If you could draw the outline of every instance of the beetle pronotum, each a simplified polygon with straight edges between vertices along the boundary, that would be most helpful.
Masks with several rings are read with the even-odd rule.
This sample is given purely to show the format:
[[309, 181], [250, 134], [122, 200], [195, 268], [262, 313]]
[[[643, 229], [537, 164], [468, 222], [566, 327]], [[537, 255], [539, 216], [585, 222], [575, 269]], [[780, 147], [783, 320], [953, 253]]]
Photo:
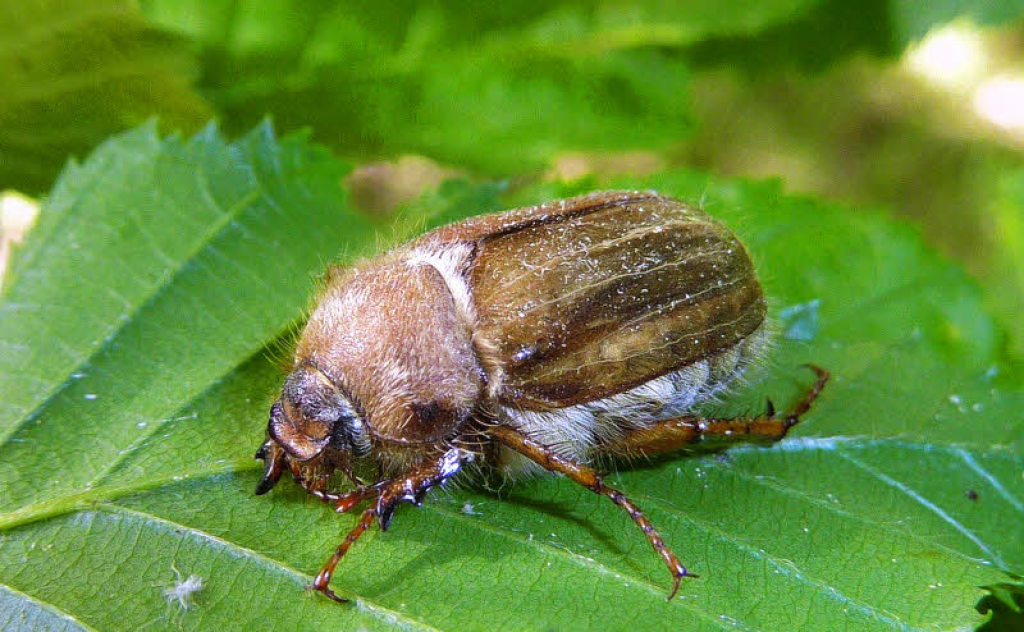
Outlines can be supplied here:
[[[593, 466], [606, 460], [642, 457], [682, 449], [707, 439], [725, 442], [781, 439], [808, 409], [827, 381], [829, 373], [812, 365], [818, 379], [789, 414], [776, 415], [769, 401], [768, 412], [753, 418], [707, 418], [694, 415], [695, 406], [722, 392], [766, 347], [765, 300], [747, 251], [729, 230], [699, 210], [651, 192], [607, 192], [479, 217], [440, 228], [377, 258], [343, 269], [334, 267], [299, 340], [291, 373], [270, 413], [268, 437], [256, 455], [266, 463], [256, 494], [267, 493], [287, 469], [304, 489], [344, 512], [369, 499], [372, 503], [314, 580], [313, 588], [340, 602], [328, 585], [337, 564], [351, 546], [375, 521], [385, 531], [399, 502], [420, 504], [426, 492], [474, 463], [480, 471], [508, 477], [539, 469], [562, 474], [622, 507], [642, 531], [674, 577], [669, 600], [689, 573], [639, 508], [622, 493], [605, 485]], [[356, 489], [341, 494], [329, 488], [328, 479], [339, 470], [354, 483]], [[358, 475], [370, 465], [372, 483]]]

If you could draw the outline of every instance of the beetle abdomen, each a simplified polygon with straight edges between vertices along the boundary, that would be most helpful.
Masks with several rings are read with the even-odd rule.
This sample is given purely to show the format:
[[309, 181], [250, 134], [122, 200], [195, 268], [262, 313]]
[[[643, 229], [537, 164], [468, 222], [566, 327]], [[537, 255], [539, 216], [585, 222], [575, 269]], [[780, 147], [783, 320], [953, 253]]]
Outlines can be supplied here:
[[[550, 411], [533, 411], [504, 406], [502, 413], [508, 424], [566, 458], [583, 463], [593, 462], [601, 453], [616, 452], [608, 449], [632, 431], [653, 426], [660, 421], [693, 412], [695, 407], [713, 398], [734, 383], [747, 367], [761, 358], [769, 339], [767, 326], [762, 326], [739, 343], [716, 355], [693, 363], [682, 369], [668, 373], [624, 392], [602, 399]], [[503, 451], [495, 465], [507, 475], [513, 475], [535, 469], [530, 462], [509, 451]]]
[[495, 344], [504, 369], [500, 402], [522, 410], [548, 411], [595, 402], [635, 389], [656, 379], [729, 351], [762, 326], [766, 310], [761, 288], [746, 250], [729, 230], [700, 211], [671, 199], [648, 193], [604, 193], [566, 201], [555, 207], [537, 207], [508, 213], [519, 223], [495, 223], [491, 232], [482, 231], [468, 273], [480, 334]]

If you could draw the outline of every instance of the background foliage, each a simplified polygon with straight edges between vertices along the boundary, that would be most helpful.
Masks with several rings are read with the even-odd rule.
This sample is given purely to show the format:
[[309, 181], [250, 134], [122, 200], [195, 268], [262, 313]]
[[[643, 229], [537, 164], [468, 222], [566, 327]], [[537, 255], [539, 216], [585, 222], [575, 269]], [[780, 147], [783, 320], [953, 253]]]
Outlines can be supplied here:
[[[1018, 308], [1024, 307], [1024, 167], [1014, 140], [973, 125], [896, 67], [905, 46], [956, 17], [1002, 26], [1011, 45], [1023, 11], [1017, 2], [693, 2], [397, 3], [101, 1], [0, 3], [0, 70], [10, 88], [0, 93], [0, 185], [44, 196], [41, 217], [3, 279], [0, 334], [0, 627], [43, 629], [233, 629], [253, 626], [448, 629], [673, 627], [768, 629], [1000, 629], [1021, 621], [1024, 500], [1022, 341]], [[754, 252], [782, 335], [768, 365], [716, 412], [735, 414], [794, 399], [808, 378], [795, 367], [808, 360], [830, 367], [837, 377], [795, 437], [772, 449], [736, 449], [727, 456], [669, 460], [611, 476], [649, 512], [682, 557], [702, 575], [666, 605], [667, 577], [634, 529], [607, 503], [558, 479], [530, 482], [501, 499], [467, 489], [438, 493], [420, 510], [403, 509], [388, 534], [368, 536], [343, 567], [335, 586], [357, 603], [342, 608], [301, 591], [353, 518], [336, 516], [286, 483], [267, 497], [252, 496], [259, 464], [251, 459], [281, 375], [273, 359], [306, 308], [313, 278], [328, 260], [355, 258], [416, 229], [480, 212], [609, 187], [652, 188], [698, 203], [736, 229]], [[191, 574], [203, 579], [188, 609], [165, 593]], [[876, 209], [881, 205], [920, 221], [930, 244]], [[787, 185], [707, 174], [785, 174]], [[405, 209], [398, 227], [378, 212], [398, 203]], [[982, 284], [933, 251], [961, 257]]]

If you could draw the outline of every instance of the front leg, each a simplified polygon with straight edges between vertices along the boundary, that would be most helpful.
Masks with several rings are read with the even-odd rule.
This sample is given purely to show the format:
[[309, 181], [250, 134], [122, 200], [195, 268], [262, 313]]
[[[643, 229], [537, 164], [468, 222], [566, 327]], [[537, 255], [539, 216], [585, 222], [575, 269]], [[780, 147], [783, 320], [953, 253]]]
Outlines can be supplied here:
[[354, 490], [342, 493], [338, 493], [309, 488], [306, 490], [312, 495], [329, 504], [333, 504], [337, 513], [344, 513], [365, 500], [372, 498], [378, 498], [383, 490], [392, 482], [389, 478], [370, 485], [360, 485]]
[[337, 596], [328, 586], [335, 569], [348, 550], [364, 532], [370, 528], [375, 520], [379, 523], [381, 530], [387, 530], [396, 507], [403, 502], [408, 502], [418, 506], [429, 489], [444, 482], [459, 471], [463, 463], [470, 455], [459, 448], [452, 448], [438, 458], [422, 463], [404, 475], [390, 481], [385, 481], [366, 488], [375, 492], [378, 485], [383, 485], [376, 502], [372, 506], [365, 510], [356, 526], [352, 529], [314, 579], [311, 588], [338, 602], [343, 603], [349, 600]]

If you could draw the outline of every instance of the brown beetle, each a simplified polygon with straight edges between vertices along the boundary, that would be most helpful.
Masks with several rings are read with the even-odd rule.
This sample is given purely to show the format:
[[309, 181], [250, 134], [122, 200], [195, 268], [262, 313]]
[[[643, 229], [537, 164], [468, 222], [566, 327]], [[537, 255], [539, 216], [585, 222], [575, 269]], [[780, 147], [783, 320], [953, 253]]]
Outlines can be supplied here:
[[[608, 192], [474, 218], [433, 231], [380, 257], [345, 269], [331, 268], [326, 286], [302, 334], [282, 395], [271, 410], [267, 439], [256, 456], [265, 460], [265, 473], [255, 493], [267, 493], [287, 469], [303, 488], [344, 512], [365, 500], [374, 500], [313, 582], [313, 588], [340, 602], [328, 586], [338, 561], [375, 520], [385, 531], [399, 502], [419, 504], [428, 490], [454, 476], [472, 461], [480, 471], [508, 477], [539, 469], [561, 473], [621, 506], [641, 529], [673, 575], [672, 599], [688, 572], [638, 507], [620, 492], [605, 485], [592, 464], [674, 451], [711, 438], [719, 444], [749, 440], [778, 441], [799, 420], [825, 385], [829, 373], [812, 365], [818, 379], [790, 414], [777, 416], [769, 403], [767, 414], [751, 419], [706, 418], [693, 415], [694, 407], [724, 390], [766, 348], [765, 301], [747, 251], [731, 232], [699, 210], [651, 192]], [[357, 486], [344, 494], [328, 489], [328, 478], [340, 470]], [[376, 479], [368, 484], [358, 475], [369, 463]]]

